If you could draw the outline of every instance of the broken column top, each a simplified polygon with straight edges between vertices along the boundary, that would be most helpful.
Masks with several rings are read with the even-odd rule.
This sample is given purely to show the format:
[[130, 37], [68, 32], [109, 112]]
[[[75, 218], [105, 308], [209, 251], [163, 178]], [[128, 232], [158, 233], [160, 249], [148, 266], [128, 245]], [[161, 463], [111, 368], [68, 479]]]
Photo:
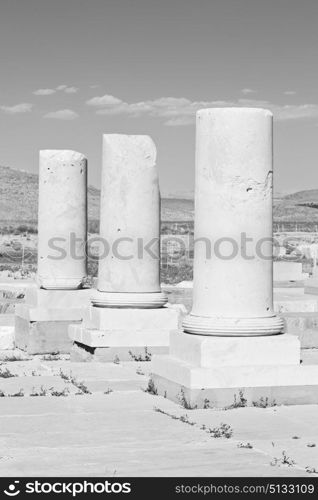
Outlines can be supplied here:
[[45, 149], [47, 150], [40, 150], [39, 154], [40, 158], [40, 160], [53, 161], [60, 162], [67, 161], [68, 163], [73, 161], [77, 162], [82, 160], [87, 161], [87, 158], [82, 154], [76, 151], [70, 150], [57, 150], [59, 149], [53, 150], [55, 149], [51, 150]]
[[[116, 161], [116, 163], [110, 163], [112, 167], [116, 166], [121, 168], [130, 167], [141, 169], [147, 167], [156, 167], [156, 147], [150, 136], [144, 135], [109, 134], [103, 134], [103, 143], [104, 151], [111, 159]], [[119, 160], [121, 163], [117, 163]]]
[[217, 108], [204, 108], [197, 111], [197, 116], [198, 118], [205, 115], [220, 114], [240, 114], [244, 113], [249, 114], [262, 114], [265, 116], [273, 117], [273, 113], [269, 110], [264, 108], [250, 107], [223, 107]]

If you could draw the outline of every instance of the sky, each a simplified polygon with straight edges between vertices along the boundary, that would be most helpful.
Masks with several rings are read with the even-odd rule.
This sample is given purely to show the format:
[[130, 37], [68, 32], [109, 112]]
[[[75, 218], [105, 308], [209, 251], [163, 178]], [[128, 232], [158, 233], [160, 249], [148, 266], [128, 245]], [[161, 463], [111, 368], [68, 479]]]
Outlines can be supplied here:
[[274, 112], [274, 171], [275, 191], [285, 193], [318, 187], [318, 0], [38, 0], [0, 0], [0, 164], [32, 172], [38, 171], [38, 150], [43, 149], [74, 149], [86, 155], [89, 163], [89, 183], [100, 188], [102, 133], [150, 134], [156, 144], [161, 191], [165, 195], [192, 193], [194, 180], [195, 114], [197, 109], [216, 106], [258, 106], [270, 109]]

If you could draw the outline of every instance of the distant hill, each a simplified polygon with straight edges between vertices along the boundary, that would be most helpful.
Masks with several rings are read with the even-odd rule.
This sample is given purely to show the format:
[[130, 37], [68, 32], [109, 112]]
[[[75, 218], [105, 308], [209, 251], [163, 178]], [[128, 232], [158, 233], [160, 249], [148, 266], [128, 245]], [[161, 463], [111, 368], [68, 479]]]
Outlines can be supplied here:
[[[38, 201], [38, 175], [33, 173], [29, 173], [25, 171], [12, 169], [13, 168], [0, 166], [0, 220], [10, 221], [14, 222], [19, 221], [33, 221], [37, 219]], [[91, 219], [99, 219], [99, 209], [100, 191], [92, 186], [88, 186], [88, 217]]]
[[[35, 221], [37, 217], [38, 183], [38, 175], [21, 170], [17, 170], [7, 167], [0, 166], [0, 221], [16, 222], [21, 221]], [[295, 222], [299, 221], [318, 222], [318, 189], [311, 189], [313, 190], [302, 191], [287, 195], [279, 194], [275, 195], [274, 200], [274, 220]], [[189, 220], [193, 220], [194, 214], [194, 200], [190, 198], [175, 197], [170, 196], [162, 199], [161, 209], [162, 215], [162, 220], [166, 221]], [[100, 190], [92, 186], [88, 186], [88, 216], [90, 220], [95, 220], [99, 218]]]

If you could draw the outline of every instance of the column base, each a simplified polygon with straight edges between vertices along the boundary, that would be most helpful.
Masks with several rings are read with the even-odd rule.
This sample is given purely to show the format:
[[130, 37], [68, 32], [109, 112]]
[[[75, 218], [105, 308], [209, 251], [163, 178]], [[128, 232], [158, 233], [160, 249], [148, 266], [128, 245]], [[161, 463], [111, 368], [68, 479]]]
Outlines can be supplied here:
[[82, 325], [71, 325], [69, 329], [69, 335], [74, 343], [71, 360], [77, 359], [80, 354], [83, 359], [113, 362], [116, 357], [123, 361], [150, 361], [152, 354], [167, 354], [169, 350], [169, 332], [178, 328], [183, 308], [179, 306], [170, 306], [158, 309], [150, 310], [111, 308], [92, 307], [90, 321]]
[[73, 290], [46, 290], [33, 287], [26, 291], [26, 304], [16, 305], [15, 314], [15, 346], [31, 354], [69, 353], [72, 346], [72, 343], [68, 335], [68, 327], [72, 324], [80, 324], [84, 318], [89, 316], [90, 299], [91, 289]]
[[283, 404], [287, 405], [298, 404], [318, 404], [318, 366], [301, 366], [299, 362], [300, 354], [300, 347], [298, 339], [286, 334], [269, 337], [244, 339], [240, 338], [235, 339], [198, 337], [181, 332], [172, 332], [171, 337], [171, 348], [170, 355], [154, 356], [152, 381], [158, 394], [180, 403], [186, 408], [233, 408], [243, 406], [258, 406], [263, 407]]
[[185, 332], [198, 335], [223, 336], [262, 336], [279, 334], [283, 332], [284, 328], [284, 321], [279, 317], [275, 315], [266, 317], [244, 318], [202, 317], [191, 314], [183, 320], [183, 328]]
[[85, 277], [75, 278], [51, 278], [37, 277], [36, 280], [39, 287], [43, 289], [50, 290], [76, 290], [82, 288], [82, 284]]
[[168, 299], [166, 295], [162, 291], [151, 293], [130, 293], [110, 292], [96, 291], [91, 299], [94, 306], [104, 308], [137, 308], [144, 309], [151, 308], [149, 309], [161, 308], [167, 303]]

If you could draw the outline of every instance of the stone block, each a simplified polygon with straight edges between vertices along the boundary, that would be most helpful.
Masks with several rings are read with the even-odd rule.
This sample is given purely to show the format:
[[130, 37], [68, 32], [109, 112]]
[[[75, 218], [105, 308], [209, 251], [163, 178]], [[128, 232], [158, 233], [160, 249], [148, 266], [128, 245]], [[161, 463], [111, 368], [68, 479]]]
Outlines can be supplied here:
[[72, 351], [72, 359], [77, 360], [100, 361], [111, 362], [116, 358], [123, 360], [138, 359], [145, 362], [153, 354], [166, 354], [169, 349], [169, 339], [170, 331], [180, 327], [182, 317], [185, 313], [185, 308], [181, 305], [171, 305], [158, 309], [125, 309], [92, 307], [90, 321], [81, 325], [71, 325], [69, 329], [69, 335], [74, 344]]
[[297, 281], [302, 280], [309, 276], [304, 273], [303, 275], [302, 268], [302, 263], [281, 261], [277, 261], [273, 263], [273, 277], [274, 281], [278, 282], [283, 281]]
[[48, 290], [35, 287], [28, 287], [25, 292], [25, 303], [35, 308], [42, 307], [51, 309], [77, 309], [90, 306], [90, 299], [92, 295], [92, 289], [64, 290]]
[[[53, 353], [57, 352], [62, 353], [69, 353], [72, 345], [72, 342], [68, 334], [68, 329], [72, 321], [63, 320], [35, 321], [30, 321], [29, 319], [22, 316], [16, 315], [15, 320], [15, 343], [16, 347], [30, 354], [38, 354]], [[80, 324], [81, 320], [76, 323]]]
[[178, 327], [181, 319], [182, 311], [186, 312], [181, 305], [169, 305], [171, 306], [154, 309], [138, 309], [108, 308], [92, 307], [90, 313], [90, 322], [86, 325], [92, 328], [100, 330], [113, 331], [126, 331], [127, 333], [140, 332], [144, 333], [154, 331], [169, 331]]
[[280, 405], [318, 404], [318, 366], [301, 365], [237, 366], [210, 368], [197, 367], [170, 356], [153, 356], [153, 372], [152, 379], [158, 394], [180, 403], [187, 408], [202, 408], [213, 407], [218, 408], [243, 406]]
[[300, 343], [296, 336], [281, 334], [280, 335], [252, 337], [238, 337], [230, 336], [226, 337], [204, 336], [185, 334], [181, 331], [173, 331], [170, 335], [170, 356], [198, 367], [224, 367], [241, 366], [243, 362], [245, 366], [288, 365], [299, 365]]
[[0, 325], [0, 350], [10, 350], [14, 349], [14, 337], [15, 339], [14, 330], [14, 326], [6, 326]]

